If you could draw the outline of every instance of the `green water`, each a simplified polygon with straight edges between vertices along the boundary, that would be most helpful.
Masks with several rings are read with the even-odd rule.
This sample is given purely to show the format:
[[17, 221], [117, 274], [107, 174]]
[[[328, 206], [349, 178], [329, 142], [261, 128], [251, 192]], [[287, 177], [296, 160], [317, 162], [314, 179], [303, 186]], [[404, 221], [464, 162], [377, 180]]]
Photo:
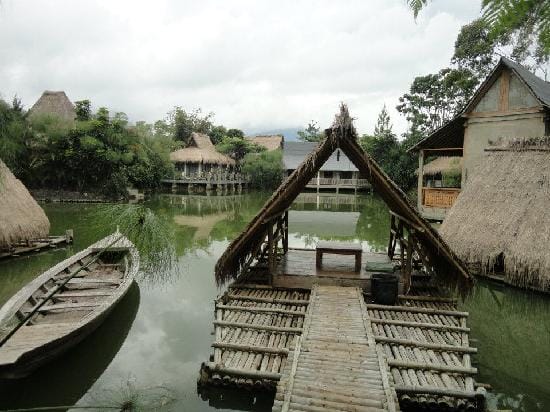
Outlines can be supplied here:
[[[213, 299], [224, 290], [217, 290], [212, 273], [217, 259], [231, 240], [235, 238], [264, 203], [268, 195], [253, 193], [239, 196], [159, 196], [146, 203], [148, 207], [171, 222], [174, 229], [178, 259], [177, 270], [171, 276], [150, 278], [144, 273], [137, 284], [97, 331], [71, 351], [24, 380], [0, 382], [0, 409], [65, 405], [116, 405], [130, 398], [145, 406], [159, 406], [161, 393], [176, 399], [159, 410], [205, 411], [215, 409], [269, 411], [273, 400], [269, 395], [229, 390], [214, 390], [201, 394], [197, 394], [196, 381], [201, 363], [209, 358], [212, 339]], [[480, 354], [474, 358], [480, 371], [479, 380], [493, 385], [494, 391], [490, 395], [490, 406], [521, 411], [550, 411], [550, 298], [525, 292], [480, 282], [473, 294], [463, 305], [471, 314], [469, 323]], [[389, 218], [387, 210], [378, 198], [370, 196], [328, 196], [318, 199], [314, 194], [300, 195], [290, 211], [290, 247], [311, 246], [319, 239], [361, 240], [364, 249], [382, 251], [387, 246]], [[52, 224], [52, 233], [63, 233], [66, 228], [74, 228], [75, 244], [69, 247], [0, 263], [0, 305], [35, 276], [59, 261], [84, 248], [114, 229], [109, 221], [97, 226], [97, 205], [45, 204], [44, 208]]]

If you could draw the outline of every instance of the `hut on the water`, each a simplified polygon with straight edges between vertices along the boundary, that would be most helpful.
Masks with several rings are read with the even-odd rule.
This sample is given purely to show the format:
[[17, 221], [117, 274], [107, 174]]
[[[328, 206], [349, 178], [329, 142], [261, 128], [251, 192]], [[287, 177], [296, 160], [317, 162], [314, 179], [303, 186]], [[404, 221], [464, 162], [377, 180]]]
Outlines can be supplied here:
[[50, 228], [50, 224], [47, 216], [28, 191], [21, 181], [16, 178], [5, 164], [0, 159], [0, 250], [5, 249], [9, 249], [16, 243], [28, 241], [32, 239], [47, 237]]
[[447, 242], [460, 257], [480, 272], [492, 276], [498, 276], [507, 283], [523, 287], [529, 287], [549, 291], [550, 287], [550, 254], [547, 247], [550, 241], [550, 137], [538, 139], [521, 139], [498, 146], [491, 146], [485, 150], [485, 158], [478, 165], [471, 179], [460, 195], [439, 230]]
[[[215, 303], [213, 355], [201, 368], [200, 384], [228, 385], [258, 389], [276, 390], [273, 411], [322, 410], [370, 410], [394, 412], [402, 410], [484, 411], [484, 393], [476, 390], [470, 354], [477, 350], [470, 347], [466, 320], [468, 313], [457, 311], [456, 298], [442, 295], [440, 286], [465, 292], [472, 286], [473, 280], [466, 268], [440, 235], [416, 210], [407, 197], [360, 146], [347, 108], [343, 105], [332, 127], [325, 131], [326, 137], [295, 169], [274, 193], [240, 235], [233, 240], [216, 264], [215, 275], [218, 284], [234, 281]], [[388, 253], [365, 252], [355, 243], [320, 242], [312, 247], [294, 248], [289, 245], [290, 206], [303, 189], [335, 152], [341, 160], [346, 157], [367, 179], [388, 207], [390, 216]], [[370, 297], [376, 293], [371, 281], [382, 272], [399, 273], [401, 294], [388, 305], [377, 304]], [[355, 253], [355, 265], [338, 253], [343, 251]], [[324, 260], [321, 253], [333, 253]]]
[[176, 171], [182, 178], [191, 177], [197, 177], [224, 172], [232, 171], [235, 165], [235, 161], [230, 157], [218, 152], [208, 136], [204, 134], [193, 132], [189, 146], [175, 151], [170, 154], [170, 159], [175, 165]]
[[66, 121], [74, 121], [76, 117], [75, 107], [64, 91], [44, 91], [40, 98], [34, 104], [29, 111], [29, 116], [32, 117], [43, 115], [54, 115]]

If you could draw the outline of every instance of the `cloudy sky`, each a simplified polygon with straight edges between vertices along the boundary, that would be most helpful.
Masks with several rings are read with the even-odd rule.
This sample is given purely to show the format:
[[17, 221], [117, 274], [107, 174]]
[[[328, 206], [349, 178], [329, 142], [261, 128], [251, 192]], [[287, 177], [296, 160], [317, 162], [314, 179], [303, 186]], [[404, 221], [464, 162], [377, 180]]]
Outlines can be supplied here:
[[329, 125], [340, 101], [348, 103], [361, 133], [370, 132], [383, 103], [389, 107], [396, 132], [403, 132], [407, 123], [394, 109], [399, 96], [406, 92], [414, 76], [436, 71], [448, 64], [459, 28], [479, 15], [480, 0], [434, 0], [416, 22], [402, 0], [291, 1], [225, 0], [102, 1], [98, 0], [0, 0], [0, 96], [8, 100], [17, 93], [28, 109], [44, 90], [65, 90], [71, 100], [91, 99], [95, 107], [106, 106], [112, 110], [126, 112], [132, 121], [161, 119], [174, 104], [189, 109], [198, 107], [215, 113], [217, 123], [253, 132], [302, 126], [314, 118], [323, 128]]

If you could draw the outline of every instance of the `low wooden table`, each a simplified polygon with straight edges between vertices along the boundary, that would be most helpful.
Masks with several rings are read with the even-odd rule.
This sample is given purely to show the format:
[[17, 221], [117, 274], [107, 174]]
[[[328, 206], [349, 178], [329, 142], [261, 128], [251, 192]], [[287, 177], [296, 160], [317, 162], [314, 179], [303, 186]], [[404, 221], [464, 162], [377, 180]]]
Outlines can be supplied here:
[[355, 255], [355, 272], [360, 272], [361, 268], [362, 254], [362, 248], [359, 243], [345, 242], [336, 242], [322, 241], [317, 244], [316, 249], [316, 267], [321, 269], [322, 265], [322, 259], [324, 253], [344, 255]]

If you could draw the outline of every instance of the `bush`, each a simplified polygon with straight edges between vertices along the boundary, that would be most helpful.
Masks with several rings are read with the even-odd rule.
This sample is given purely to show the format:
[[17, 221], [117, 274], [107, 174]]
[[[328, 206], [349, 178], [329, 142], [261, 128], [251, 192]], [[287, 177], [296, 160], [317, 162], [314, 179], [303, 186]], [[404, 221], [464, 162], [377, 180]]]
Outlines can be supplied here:
[[280, 150], [273, 151], [266, 151], [259, 153], [250, 153], [245, 156], [242, 166], [242, 171], [250, 177], [252, 187], [260, 189], [272, 189], [277, 187], [282, 181], [283, 174], [282, 151]]

